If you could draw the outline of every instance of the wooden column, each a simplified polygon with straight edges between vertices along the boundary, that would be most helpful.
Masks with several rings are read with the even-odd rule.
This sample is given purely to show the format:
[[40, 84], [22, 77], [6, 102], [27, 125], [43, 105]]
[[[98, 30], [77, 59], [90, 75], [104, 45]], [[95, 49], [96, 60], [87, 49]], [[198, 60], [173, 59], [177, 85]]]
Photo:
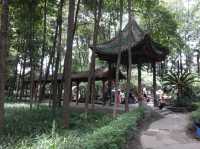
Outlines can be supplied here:
[[38, 86], [36, 81], [34, 84], [34, 102], [36, 103], [37, 98], [37, 94]]
[[[110, 103], [108, 104], [112, 105], [112, 81], [109, 77], [108, 84], [108, 89], [110, 100], [109, 99]], [[110, 63], [109, 64], [109, 71], [111, 71], [111, 67], [112, 67]]]
[[141, 86], [142, 88], [141, 81], [141, 64], [137, 64], [138, 72], [138, 90], [140, 94], [142, 89]]
[[105, 82], [106, 81], [102, 80], [102, 94], [104, 105], [106, 105], [106, 101], [105, 90]]
[[76, 104], [78, 105], [79, 92], [79, 82], [77, 82], [77, 86], [76, 97]]
[[156, 82], [156, 64], [155, 61], [152, 65], [153, 69], [153, 94], [154, 102], [154, 106], [157, 106], [158, 104], [158, 102], [156, 96], [157, 85]]
[[142, 91], [141, 78], [141, 64], [137, 64], [138, 72], [138, 94], [140, 98], [139, 103], [140, 107], [142, 103]]
[[59, 89], [58, 92], [59, 106], [60, 107], [63, 105], [61, 104], [63, 99], [62, 98], [63, 96], [62, 95], [63, 91], [62, 93], [63, 89], [63, 83], [61, 82], [59, 82], [58, 89]]
[[95, 54], [94, 61], [92, 67], [92, 71], [91, 86], [91, 99], [92, 109], [96, 108], [95, 107], [96, 92], [95, 85], [95, 70], [96, 60], [96, 56]]
[[71, 80], [70, 90], [71, 90], [70, 95], [69, 104], [72, 100], [72, 84], [73, 82]]

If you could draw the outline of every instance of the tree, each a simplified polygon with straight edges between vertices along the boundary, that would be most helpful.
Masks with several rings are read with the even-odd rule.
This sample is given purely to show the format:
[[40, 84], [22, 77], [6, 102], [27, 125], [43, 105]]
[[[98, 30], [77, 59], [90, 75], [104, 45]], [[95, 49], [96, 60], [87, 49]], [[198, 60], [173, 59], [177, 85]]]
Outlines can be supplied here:
[[5, 89], [6, 75], [6, 58], [8, 47], [8, 19], [9, 11], [8, 4], [8, 0], [2, 0], [1, 20], [0, 37], [0, 128], [4, 127], [3, 126], [4, 108], [4, 98], [5, 94], [4, 93]]
[[65, 79], [64, 88], [64, 101], [63, 105], [64, 111], [63, 110], [64, 124], [64, 128], [68, 128], [69, 126], [69, 106], [71, 95], [71, 77], [72, 59], [72, 50], [73, 46], [74, 32], [75, 27], [74, 23], [75, 7], [75, 0], [69, 0], [69, 6], [68, 21], [67, 38], [67, 50], [65, 55], [64, 66], [64, 81]]
[[43, 17], [44, 15], [43, 28], [43, 40], [42, 51], [41, 51], [42, 53], [40, 63], [40, 74], [39, 79], [40, 89], [42, 84], [43, 70], [43, 66], [45, 54], [45, 51], [47, 46], [46, 45], [47, 35], [46, 31], [47, 33], [47, 0], [45, 0], [44, 3], [44, 12]]
[[53, 99], [52, 97], [53, 103], [53, 111], [55, 111], [56, 105], [58, 102], [57, 100], [58, 96], [57, 98], [58, 92], [58, 86], [57, 82], [59, 67], [60, 59], [61, 55], [61, 51], [62, 45], [61, 47], [62, 33], [62, 16], [63, 6], [64, 0], [61, 0], [60, 3], [58, 17], [58, 24], [59, 30], [58, 41], [57, 50], [57, 54], [55, 62], [55, 69], [54, 73], [53, 86]]
[[[129, 111], [128, 102], [129, 95], [131, 91], [130, 92], [131, 88], [131, 80], [132, 64], [132, 56], [131, 45], [129, 45], [128, 52], [128, 75], [127, 82], [128, 90], [127, 88], [128, 95], [125, 101], [125, 108], [126, 112]], [[132, 26], [130, 25], [131, 19], [132, 7], [131, 9], [132, 4], [131, 0], [128, 0], [128, 8], [129, 20], [128, 18], [129, 26], [129, 35], [132, 31]], [[139, 97], [141, 93], [141, 90], [139, 87]]]
[[[117, 111], [117, 98], [119, 97], [117, 97], [119, 86], [119, 75], [121, 60], [121, 50], [122, 46], [121, 46], [118, 52], [117, 62], [116, 69], [116, 75], [115, 90], [116, 88], [115, 95], [115, 103], [113, 113], [113, 117], [116, 117]], [[120, 45], [122, 42], [122, 35], [121, 37], [122, 33], [122, 28], [123, 12], [123, 0], [120, 0]]]
[[[92, 105], [93, 110], [94, 108], [94, 101], [96, 97], [95, 92], [95, 58], [96, 60], [94, 51], [92, 51], [92, 53], [90, 65], [90, 72], [88, 78], [87, 94], [86, 105], [86, 115], [87, 113], [88, 107], [88, 103], [89, 99], [91, 99]], [[93, 42], [94, 47], [97, 43], [98, 33], [99, 24], [101, 16], [101, 12], [102, 0], [96, 1], [98, 0], [95, 0], [94, 5], [95, 9], [94, 7], [94, 14], [95, 22], [94, 26], [93, 41]]]

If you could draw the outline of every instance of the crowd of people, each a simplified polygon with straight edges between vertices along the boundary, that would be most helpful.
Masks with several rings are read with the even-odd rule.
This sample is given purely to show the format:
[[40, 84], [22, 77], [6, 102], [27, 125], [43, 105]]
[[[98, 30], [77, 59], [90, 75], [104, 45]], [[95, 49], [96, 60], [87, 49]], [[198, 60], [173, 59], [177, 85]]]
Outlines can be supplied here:
[[[135, 104], [140, 102], [141, 99], [142, 101], [143, 102], [147, 102], [145, 103], [153, 102], [154, 98], [153, 99], [153, 94], [151, 89], [148, 89], [145, 87], [144, 86], [139, 94], [138, 91], [137, 91], [133, 89], [130, 90], [128, 97], [128, 103], [131, 104]], [[169, 96], [167, 95], [167, 91], [164, 87], [164, 89], [160, 89], [156, 91], [156, 98], [158, 102], [158, 106], [161, 110], [162, 109], [167, 105], [170, 103], [171, 96]], [[125, 102], [125, 98], [127, 97], [127, 93], [124, 90], [118, 89], [117, 94], [117, 99], [118, 104], [124, 104]], [[115, 88], [114, 87], [111, 91], [111, 97], [112, 102], [114, 102], [116, 94]]]
[[[101, 97], [99, 98], [102, 99], [104, 105], [106, 105], [108, 102], [110, 105], [114, 104], [115, 100], [116, 97], [117, 99], [117, 104], [125, 104], [125, 100], [128, 96], [128, 103], [130, 104], [134, 104], [143, 102], [147, 103], [152, 102], [154, 102], [152, 88], [148, 88], [143, 85], [140, 91], [138, 91], [138, 89], [136, 87], [129, 90], [131, 91], [127, 92], [126, 92], [127, 90], [122, 88], [122, 87], [116, 91], [115, 87], [113, 84], [111, 88], [108, 87], [108, 85], [107, 83], [103, 91], [99, 90], [98, 94], [97, 92], [97, 97]], [[170, 103], [170, 99], [171, 97], [167, 95], [167, 91], [164, 87], [164, 89], [160, 89], [156, 91], [156, 98], [158, 102], [158, 107], [161, 109]], [[77, 96], [77, 90], [76, 86], [72, 88], [73, 91], [72, 96], [75, 101], [79, 100], [80, 96], [80, 91]], [[101, 94], [103, 95], [100, 95]], [[79, 99], [76, 99], [77, 98]]]

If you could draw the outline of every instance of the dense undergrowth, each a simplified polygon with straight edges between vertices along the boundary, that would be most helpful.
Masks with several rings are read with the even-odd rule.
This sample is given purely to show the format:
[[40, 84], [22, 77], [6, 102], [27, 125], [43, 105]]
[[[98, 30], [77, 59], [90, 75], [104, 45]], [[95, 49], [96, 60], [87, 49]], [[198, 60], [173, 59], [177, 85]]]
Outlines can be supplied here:
[[[9, 103], [11, 104], [6, 104], [5, 109], [5, 128], [1, 131], [0, 140], [0, 148], [20, 148], [24, 145], [32, 146], [34, 144], [46, 137], [51, 138], [53, 131], [56, 136], [63, 138], [66, 136], [68, 137], [73, 136], [81, 137], [84, 134], [92, 132], [97, 128], [101, 127], [105, 125], [112, 120], [111, 116], [108, 114], [97, 112], [88, 113], [88, 117], [86, 120], [83, 112], [76, 111], [72, 111], [70, 117], [70, 129], [66, 130], [62, 128], [62, 109], [57, 110], [54, 116], [51, 110], [47, 106], [43, 106], [38, 109], [34, 108], [30, 112], [29, 105], [25, 104], [19, 104]], [[53, 127], [53, 122], [55, 122], [55, 127]]]
[[39, 109], [33, 109], [31, 112], [27, 104], [6, 104], [5, 121], [5, 128], [0, 137], [0, 148], [25, 149], [29, 148], [32, 149], [111, 149], [120, 148], [126, 141], [127, 135], [129, 131], [137, 128], [137, 122], [142, 118], [144, 113], [142, 109], [138, 109], [134, 111], [120, 115], [116, 119], [112, 120], [111, 116], [108, 114], [97, 112], [93, 112], [89, 113], [86, 120], [84, 113], [75, 111], [71, 112], [70, 119], [70, 129], [67, 130], [62, 128], [62, 109], [58, 110], [54, 116], [49, 108], [44, 106]]

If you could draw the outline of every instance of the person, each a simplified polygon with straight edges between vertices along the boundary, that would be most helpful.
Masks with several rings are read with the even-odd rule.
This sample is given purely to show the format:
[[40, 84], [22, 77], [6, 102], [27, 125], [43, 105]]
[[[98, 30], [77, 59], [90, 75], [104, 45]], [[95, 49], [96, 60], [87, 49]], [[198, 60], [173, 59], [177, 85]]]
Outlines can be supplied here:
[[147, 91], [145, 87], [143, 89], [143, 94], [144, 98], [147, 98]]
[[135, 104], [136, 101], [134, 96], [133, 96], [132, 92], [129, 92], [128, 101], [130, 104]]
[[115, 101], [115, 88], [112, 88], [111, 93], [111, 103]]
[[165, 98], [162, 96], [160, 100], [159, 107], [160, 110], [162, 110], [166, 104]]
[[166, 105], [167, 101], [166, 101], [168, 97], [166, 93], [166, 89], [164, 89], [160, 97], [159, 108], [161, 111]]
[[144, 99], [147, 103], [150, 102], [150, 96], [149, 98], [147, 90], [144, 86], [143, 91], [143, 97]]
[[123, 90], [122, 90], [120, 94], [121, 98], [120, 104], [121, 103], [125, 103], [125, 94]]
[[121, 102], [121, 90], [119, 88], [117, 91], [117, 101], [116, 101], [117, 103], [117, 107], [119, 107], [119, 105]]

